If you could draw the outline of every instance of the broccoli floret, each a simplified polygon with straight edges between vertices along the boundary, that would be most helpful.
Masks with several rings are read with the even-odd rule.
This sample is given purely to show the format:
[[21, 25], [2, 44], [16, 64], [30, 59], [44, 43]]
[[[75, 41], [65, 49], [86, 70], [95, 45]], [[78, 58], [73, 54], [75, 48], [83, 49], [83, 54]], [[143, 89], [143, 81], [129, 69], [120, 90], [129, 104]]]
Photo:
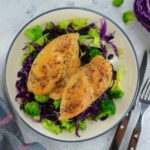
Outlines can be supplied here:
[[135, 22], [136, 20], [136, 18], [133, 12], [134, 11], [129, 10], [123, 13], [123, 22], [126, 24], [130, 24]]
[[112, 101], [114, 100], [109, 99], [105, 99], [103, 100], [102, 100], [100, 104], [101, 111], [100, 114], [95, 118], [99, 119], [106, 116], [106, 115], [111, 116], [115, 114], [116, 112], [116, 106], [114, 102]]
[[34, 101], [32, 102], [26, 103], [24, 107], [24, 111], [28, 114], [32, 116], [39, 116], [40, 114], [40, 108], [38, 103]]
[[101, 55], [101, 53], [98, 49], [94, 48], [90, 50], [90, 58], [88, 59], [92, 60], [92, 58], [98, 55]]
[[98, 31], [96, 30], [98, 29], [91, 28], [88, 33], [88, 34], [94, 38], [93, 42], [93, 46], [96, 47], [100, 48], [100, 35]]
[[48, 102], [50, 98], [48, 97], [50, 96], [41, 96], [35, 95], [34, 97], [36, 101], [40, 103], [44, 103]]
[[93, 47], [100, 48], [100, 36], [98, 30], [94, 28], [91, 28], [88, 33], [87, 35], [80, 35], [79, 39], [79, 43], [87, 46]]
[[56, 110], [57, 109], [60, 107], [61, 101], [62, 100], [55, 100], [54, 99], [53, 104]]
[[124, 3], [124, 0], [113, 0], [112, 3], [114, 6], [119, 7]]
[[48, 119], [43, 119], [42, 122], [43, 127], [55, 134], [58, 134], [62, 132], [62, 129], [60, 125], [54, 124], [56, 123]]
[[97, 29], [93, 28], [91, 28], [88, 33], [87, 35], [80, 35], [79, 39], [79, 43], [82, 45], [84, 45], [92, 47], [100, 48], [100, 38], [99, 31]]
[[124, 93], [124, 91], [122, 87], [121, 86], [121, 82], [123, 75], [123, 71], [122, 70], [118, 70], [117, 72], [116, 79], [114, 82], [113, 86], [112, 87], [109, 91], [109, 96], [110, 94], [111, 98], [119, 98], [123, 97]]
[[113, 98], [122, 98], [124, 94], [124, 92], [121, 86], [120, 82], [117, 82], [117, 80], [109, 91], [110, 96]]
[[66, 121], [61, 121], [61, 126], [69, 132], [71, 133], [72, 132], [75, 130], [75, 122], [72, 120], [64, 120]]

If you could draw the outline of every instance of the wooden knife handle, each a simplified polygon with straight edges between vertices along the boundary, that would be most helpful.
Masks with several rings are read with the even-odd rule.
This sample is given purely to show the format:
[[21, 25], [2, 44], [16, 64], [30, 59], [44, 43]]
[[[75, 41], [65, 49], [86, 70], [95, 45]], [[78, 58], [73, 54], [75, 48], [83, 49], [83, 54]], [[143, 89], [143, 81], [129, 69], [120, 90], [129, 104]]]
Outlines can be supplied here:
[[120, 122], [118, 127], [114, 136], [110, 147], [109, 150], [119, 150], [119, 148], [121, 144], [123, 138], [127, 128], [129, 120], [131, 115], [131, 111], [129, 111], [126, 117]]
[[136, 125], [136, 126], [133, 131], [130, 141], [128, 146], [128, 150], [136, 150], [136, 148], [139, 138], [141, 131], [141, 117], [140, 117]]

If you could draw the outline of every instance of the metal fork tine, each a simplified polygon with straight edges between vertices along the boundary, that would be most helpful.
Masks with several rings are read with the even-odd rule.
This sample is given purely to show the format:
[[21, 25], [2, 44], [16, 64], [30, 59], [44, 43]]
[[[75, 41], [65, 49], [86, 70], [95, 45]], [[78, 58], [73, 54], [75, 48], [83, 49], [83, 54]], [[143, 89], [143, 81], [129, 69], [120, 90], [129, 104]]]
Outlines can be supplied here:
[[148, 84], [146, 89], [144, 99], [147, 100], [148, 100], [148, 96], [150, 92], [150, 79], [149, 77], [147, 83], [148, 81], [147, 85]]
[[148, 100], [150, 101], [150, 94], [149, 92]]
[[148, 99], [147, 97], [148, 101], [150, 101], [150, 91], [149, 89]]
[[150, 83], [149, 86], [147, 94], [147, 98], [149, 102], [150, 100]]
[[150, 92], [150, 80], [149, 78], [149, 83], [147, 89], [147, 90], [144, 97], [145, 100], [149, 101], [149, 97], [148, 99]]
[[145, 94], [147, 90], [150, 80], [150, 78], [148, 78], [147, 81], [146, 81], [144, 86], [143, 87], [141, 94], [141, 99], [144, 99], [145, 98]]

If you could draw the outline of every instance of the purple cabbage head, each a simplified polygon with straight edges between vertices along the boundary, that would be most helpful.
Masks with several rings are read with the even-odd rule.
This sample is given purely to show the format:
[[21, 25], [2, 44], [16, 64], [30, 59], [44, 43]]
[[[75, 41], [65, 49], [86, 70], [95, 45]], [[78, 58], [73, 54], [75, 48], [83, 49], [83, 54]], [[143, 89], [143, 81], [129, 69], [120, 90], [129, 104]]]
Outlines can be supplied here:
[[134, 5], [134, 11], [138, 21], [150, 32], [150, 0], [135, 0]]

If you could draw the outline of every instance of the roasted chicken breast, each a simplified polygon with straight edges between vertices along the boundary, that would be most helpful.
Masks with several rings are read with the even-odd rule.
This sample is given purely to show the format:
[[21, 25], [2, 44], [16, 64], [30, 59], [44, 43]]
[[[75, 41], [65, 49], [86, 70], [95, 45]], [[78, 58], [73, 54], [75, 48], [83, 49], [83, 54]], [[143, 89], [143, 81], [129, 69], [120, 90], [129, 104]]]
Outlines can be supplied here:
[[68, 82], [64, 90], [61, 103], [60, 110], [60, 115], [59, 120], [65, 120], [70, 119], [78, 115], [91, 105], [96, 99], [108, 89], [111, 83], [112, 79], [112, 67], [110, 63], [107, 60], [100, 56], [97, 56], [93, 58], [89, 64], [87, 64], [79, 69], [77, 73], [72, 76]]
[[79, 35], [78, 33], [72, 33], [64, 35], [63, 35], [59, 37], [48, 43], [38, 55], [33, 64], [30, 71], [27, 84], [29, 91], [32, 92], [37, 95], [46, 95], [50, 94], [51, 98], [56, 99], [57, 99], [61, 98], [62, 92], [66, 84], [66, 80], [73, 74], [75, 73], [80, 65], [79, 54], [79, 47], [78, 43]]

